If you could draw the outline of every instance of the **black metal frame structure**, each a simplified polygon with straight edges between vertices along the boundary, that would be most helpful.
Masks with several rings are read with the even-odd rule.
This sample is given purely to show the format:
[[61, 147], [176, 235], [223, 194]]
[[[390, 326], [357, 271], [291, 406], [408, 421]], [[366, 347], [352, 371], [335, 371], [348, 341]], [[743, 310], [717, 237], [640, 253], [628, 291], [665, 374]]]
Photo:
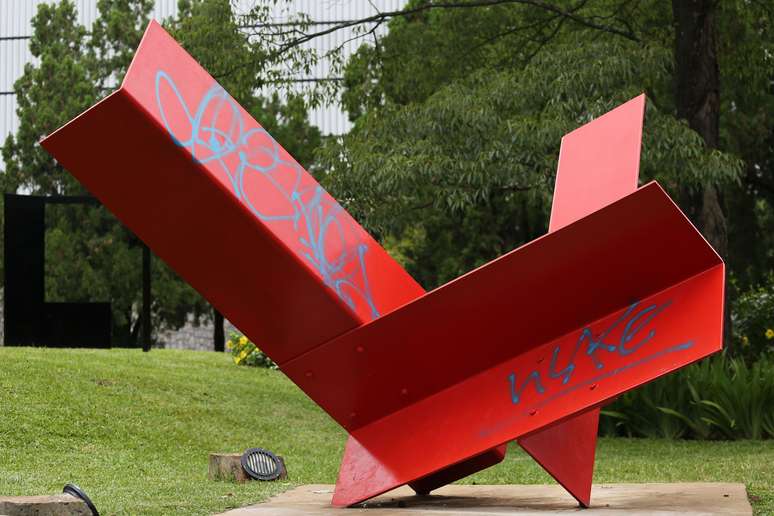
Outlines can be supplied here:
[[110, 303], [62, 303], [45, 301], [45, 208], [47, 204], [91, 204], [99, 206], [98, 201], [91, 197], [59, 196], [37, 196], [5, 194], [4, 216], [4, 343], [8, 346], [28, 346], [110, 348], [112, 319]]

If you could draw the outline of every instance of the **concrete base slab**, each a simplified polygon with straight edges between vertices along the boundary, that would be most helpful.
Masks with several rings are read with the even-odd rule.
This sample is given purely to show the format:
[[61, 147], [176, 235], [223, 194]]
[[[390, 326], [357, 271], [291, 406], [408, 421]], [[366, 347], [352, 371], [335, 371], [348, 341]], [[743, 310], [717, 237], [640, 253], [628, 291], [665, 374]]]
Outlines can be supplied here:
[[678, 514], [695, 516], [714, 515], [750, 516], [752, 512], [744, 485], [739, 483], [649, 483], [645, 484], [605, 484], [593, 486], [591, 508], [581, 509], [573, 498], [558, 485], [451, 485], [438, 489], [428, 496], [418, 496], [409, 488], [405, 486], [373, 499], [355, 508], [334, 508], [329, 505], [334, 487], [330, 485], [309, 485], [301, 486], [277, 496], [264, 503], [225, 512], [222, 516], [295, 516], [299, 515], [350, 516], [364, 512], [372, 516], [405, 514], [420, 515], [467, 514], [480, 516], [509, 514], [533, 515], [562, 514], [581, 511], [583, 516], [620, 514], [642, 516], [647, 515], [674, 516]]

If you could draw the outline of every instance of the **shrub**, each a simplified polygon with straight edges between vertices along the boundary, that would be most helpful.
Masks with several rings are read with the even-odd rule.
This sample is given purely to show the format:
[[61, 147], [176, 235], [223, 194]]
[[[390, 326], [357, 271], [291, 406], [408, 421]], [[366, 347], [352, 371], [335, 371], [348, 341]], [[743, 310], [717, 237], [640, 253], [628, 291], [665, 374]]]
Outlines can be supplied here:
[[242, 365], [268, 368], [271, 369], [278, 369], [277, 364], [273, 362], [270, 358], [245, 336], [237, 333], [231, 333], [229, 338], [226, 343], [226, 347], [231, 353], [235, 364]]
[[741, 294], [733, 304], [732, 315], [732, 327], [734, 335], [734, 347], [736, 355], [744, 357], [748, 362], [752, 362], [762, 355], [771, 355], [774, 348], [774, 275], [772, 275], [765, 285], [754, 287]]
[[600, 422], [600, 434], [614, 436], [709, 439], [758, 439], [774, 437], [774, 361], [765, 356], [751, 365], [739, 358], [731, 358], [724, 354], [719, 354], [654, 381], [637, 389], [627, 392], [603, 410]]

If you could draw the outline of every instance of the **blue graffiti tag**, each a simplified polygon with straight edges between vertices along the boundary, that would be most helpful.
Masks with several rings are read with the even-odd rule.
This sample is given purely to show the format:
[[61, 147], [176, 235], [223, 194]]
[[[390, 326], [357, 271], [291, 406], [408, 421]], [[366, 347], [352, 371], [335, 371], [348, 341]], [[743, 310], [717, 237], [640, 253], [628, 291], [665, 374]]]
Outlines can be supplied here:
[[[236, 197], [259, 219], [265, 222], [287, 221], [292, 224], [302, 248], [302, 256], [314, 267], [328, 286], [351, 308], [355, 311], [355, 301], [350, 293], [354, 293], [366, 301], [373, 319], [380, 315], [373, 300], [366, 271], [365, 256], [368, 249], [367, 244], [345, 245], [344, 233], [354, 231], [354, 224], [340, 205], [317, 184], [302, 189], [301, 185], [305, 172], [295, 161], [281, 158], [280, 145], [261, 127], [246, 128], [239, 106], [219, 84], [215, 83], [204, 95], [192, 114], [171, 76], [160, 69], [155, 76], [155, 96], [162, 122], [175, 144], [189, 150], [196, 164], [217, 164], [226, 174]], [[260, 174], [270, 185], [283, 202], [283, 211], [269, 214], [254, 204], [245, 187], [245, 180], [251, 174]], [[162, 100], [161, 84], [165, 82], [176, 98], [190, 126], [190, 134], [178, 135], [173, 131]], [[341, 251], [330, 259], [331, 246], [326, 245], [328, 235], [338, 235]], [[355, 284], [357, 276], [362, 284]]]
[[[595, 369], [604, 369], [604, 364], [598, 355], [597, 351], [616, 352], [621, 356], [628, 356], [640, 349], [655, 336], [656, 330], [652, 328], [636, 343], [631, 344], [640, 331], [651, 322], [670, 305], [669, 301], [661, 305], [652, 304], [635, 312], [641, 303], [635, 302], [605, 330], [595, 337], [590, 328], [584, 328], [574, 346], [566, 365], [558, 370], [557, 361], [562, 348], [558, 344], [553, 350], [551, 359], [546, 372], [549, 379], [561, 379], [562, 386], [569, 383], [576, 368], [576, 358], [582, 346], [586, 343], [585, 354], [591, 359]], [[616, 369], [611, 370], [555, 393], [543, 400], [541, 404], [571, 392], [581, 385], [586, 385], [604, 379], [668, 353], [679, 351], [690, 348], [694, 342], [688, 341], [655, 352]], [[517, 375], [513, 372], [507, 376], [511, 402], [516, 405], [521, 401], [522, 395], [529, 384], [533, 384], [536, 394], [545, 395], [546, 389], [540, 369], [533, 369], [521, 384], [517, 384]], [[605, 342], [612, 331], [625, 322], [618, 343], [612, 344]]]

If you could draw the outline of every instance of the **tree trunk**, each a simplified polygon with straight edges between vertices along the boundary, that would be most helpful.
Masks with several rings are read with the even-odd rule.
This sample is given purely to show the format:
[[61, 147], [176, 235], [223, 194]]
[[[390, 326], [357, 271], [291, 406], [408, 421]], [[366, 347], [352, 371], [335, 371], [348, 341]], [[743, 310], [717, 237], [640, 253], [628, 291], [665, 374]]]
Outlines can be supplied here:
[[[708, 147], [715, 149], [719, 147], [719, 113], [720, 109], [719, 86], [719, 68], [717, 56], [716, 0], [672, 0], [672, 7], [675, 26], [676, 104], [678, 117], [686, 119], [690, 127], [700, 135]], [[717, 185], [708, 182], [700, 193], [683, 192], [681, 197], [690, 216], [710, 243], [721, 256], [728, 257], [728, 230], [721, 197]], [[724, 339], [729, 346], [731, 330], [730, 311], [726, 302]], [[726, 301], [731, 290], [726, 288]]]
[[[673, 0], [672, 5], [675, 27], [676, 97], [677, 115], [687, 120], [690, 127], [699, 133], [708, 147], [719, 148], [719, 71], [716, 48], [716, 2], [712, 0]], [[728, 245], [726, 220], [717, 187], [708, 183], [699, 195], [690, 196], [688, 210], [708, 240], [722, 256], [727, 256]]]

